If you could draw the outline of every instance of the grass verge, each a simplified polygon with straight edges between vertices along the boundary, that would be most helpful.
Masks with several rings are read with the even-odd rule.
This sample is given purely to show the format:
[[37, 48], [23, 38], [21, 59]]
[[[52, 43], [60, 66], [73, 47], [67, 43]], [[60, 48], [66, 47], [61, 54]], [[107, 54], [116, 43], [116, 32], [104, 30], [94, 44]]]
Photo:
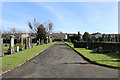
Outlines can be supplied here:
[[56, 43], [57, 42], [51, 42], [53, 43], [44, 44], [39, 46], [35, 46], [35, 47], [30, 49], [26, 49], [26, 50], [15, 53], [11, 55], [8, 55], [0, 58], [1, 61], [2, 59], [2, 71], [7, 71], [15, 68], [19, 66], [19, 64], [21, 64], [35, 56], [37, 54], [46, 49], [52, 45]]
[[115, 53], [107, 53], [103, 54], [105, 53], [101, 54], [97, 53], [93, 53], [92, 50], [90, 50], [83, 48], [74, 48], [74, 47], [73, 43], [68, 42], [64, 42], [72, 48], [83, 56], [90, 61], [94, 63], [100, 64], [100, 65], [114, 68], [120, 69], [120, 64], [119, 66], [120, 62], [120, 58], [119, 54]]

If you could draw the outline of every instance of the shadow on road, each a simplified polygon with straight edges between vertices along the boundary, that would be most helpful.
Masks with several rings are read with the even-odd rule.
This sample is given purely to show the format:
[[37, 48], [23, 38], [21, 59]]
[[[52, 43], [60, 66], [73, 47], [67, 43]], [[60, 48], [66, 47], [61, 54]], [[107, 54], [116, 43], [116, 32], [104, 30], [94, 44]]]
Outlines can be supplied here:
[[75, 62], [73, 63], [62, 63], [65, 64], [91, 64], [87, 62]]
[[67, 45], [63, 43], [58, 43], [53, 45], [59, 45], [57, 46], [62, 45]]

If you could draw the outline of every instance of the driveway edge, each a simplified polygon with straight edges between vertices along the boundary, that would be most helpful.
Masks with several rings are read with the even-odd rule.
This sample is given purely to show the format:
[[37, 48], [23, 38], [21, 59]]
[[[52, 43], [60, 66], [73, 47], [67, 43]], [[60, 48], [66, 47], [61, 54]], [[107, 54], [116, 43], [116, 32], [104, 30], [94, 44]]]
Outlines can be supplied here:
[[120, 70], [120, 68], [118, 67], [111, 66], [98, 63], [92, 61], [88, 58], [84, 57], [84, 55], [83, 55], [70, 46], [69, 45], [65, 43], [67, 46], [68, 46], [72, 49], [85, 60], [93, 64], [105, 67], [109, 68], [108, 67], [113, 69], [117, 69]]
[[[47, 49], [53, 46], [54, 44], [45, 49], [41, 51], [34, 56], [24, 62], [20, 64], [16, 67], [12, 69], [2, 72], [0, 75], [1, 76], [6, 73], [18, 68], [19, 67], [23, 65], [27, 62], [28, 62], [34, 58]], [[55, 45], [57, 43], [56, 41]]]

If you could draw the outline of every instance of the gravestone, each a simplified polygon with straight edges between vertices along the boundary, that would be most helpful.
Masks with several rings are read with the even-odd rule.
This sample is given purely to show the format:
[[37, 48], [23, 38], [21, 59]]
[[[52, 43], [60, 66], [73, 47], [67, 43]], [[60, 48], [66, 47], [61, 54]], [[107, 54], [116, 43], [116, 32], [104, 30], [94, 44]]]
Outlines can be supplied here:
[[0, 57], [3, 56], [4, 56], [3, 49], [3, 40], [4, 39], [0, 38]]
[[52, 41], [53, 42], [52, 38], [49, 39], [51, 44]]
[[29, 35], [27, 34], [22, 34], [21, 37], [21, 43], [24, 44], [25, 44], [25, 49], [26, 49], [30, 48], [28, 46], [28, 39]]
[[28, 38], [24, 39], [26, 40], [25, 43], [26, 41], [25, 45], [25, 48], [28, 49]]
[[23, 44], [23, 36], [21, 36], [21, 44]]
[[[3, 40], [0, 36], [0, 57], [4, 56], [3, 51]], [[2, 58], [0, 61], [0, 74], [2, 74]], [[2, 79], [2, 75], [0, 75], [0, 80]]]
[[10, 35], [10, 43], [9, 47], [8, 52], [9, 53], [13, 54], [15, 52], [14, 45], [14, 38], [15, 36], [14, 35]]
[[29, 35], [28, 40], [28, 48], [31, 48], [31, 37]]
[[49, 43], [49, 39], [50, 38], [46, 37], [46, 43]]
[[38, 42], [39, 44], [37, 45], [40, 45], [40, 38]]
[[17, 46], [17, 52], [19, 52], [19, 46]]

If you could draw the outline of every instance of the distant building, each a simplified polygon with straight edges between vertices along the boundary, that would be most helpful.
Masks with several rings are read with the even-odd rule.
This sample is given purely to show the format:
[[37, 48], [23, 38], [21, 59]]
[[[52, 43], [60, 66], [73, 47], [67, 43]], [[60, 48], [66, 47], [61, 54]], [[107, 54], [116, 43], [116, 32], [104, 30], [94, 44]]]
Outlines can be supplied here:
[[67, 33], [52, 33], [51, 36], [53, 39], [67, 39]]
[[93, 37], [97, 38], [102, 37], [102, 34], [98, 32], [99, 33], [95, 33], [91, 34]]

